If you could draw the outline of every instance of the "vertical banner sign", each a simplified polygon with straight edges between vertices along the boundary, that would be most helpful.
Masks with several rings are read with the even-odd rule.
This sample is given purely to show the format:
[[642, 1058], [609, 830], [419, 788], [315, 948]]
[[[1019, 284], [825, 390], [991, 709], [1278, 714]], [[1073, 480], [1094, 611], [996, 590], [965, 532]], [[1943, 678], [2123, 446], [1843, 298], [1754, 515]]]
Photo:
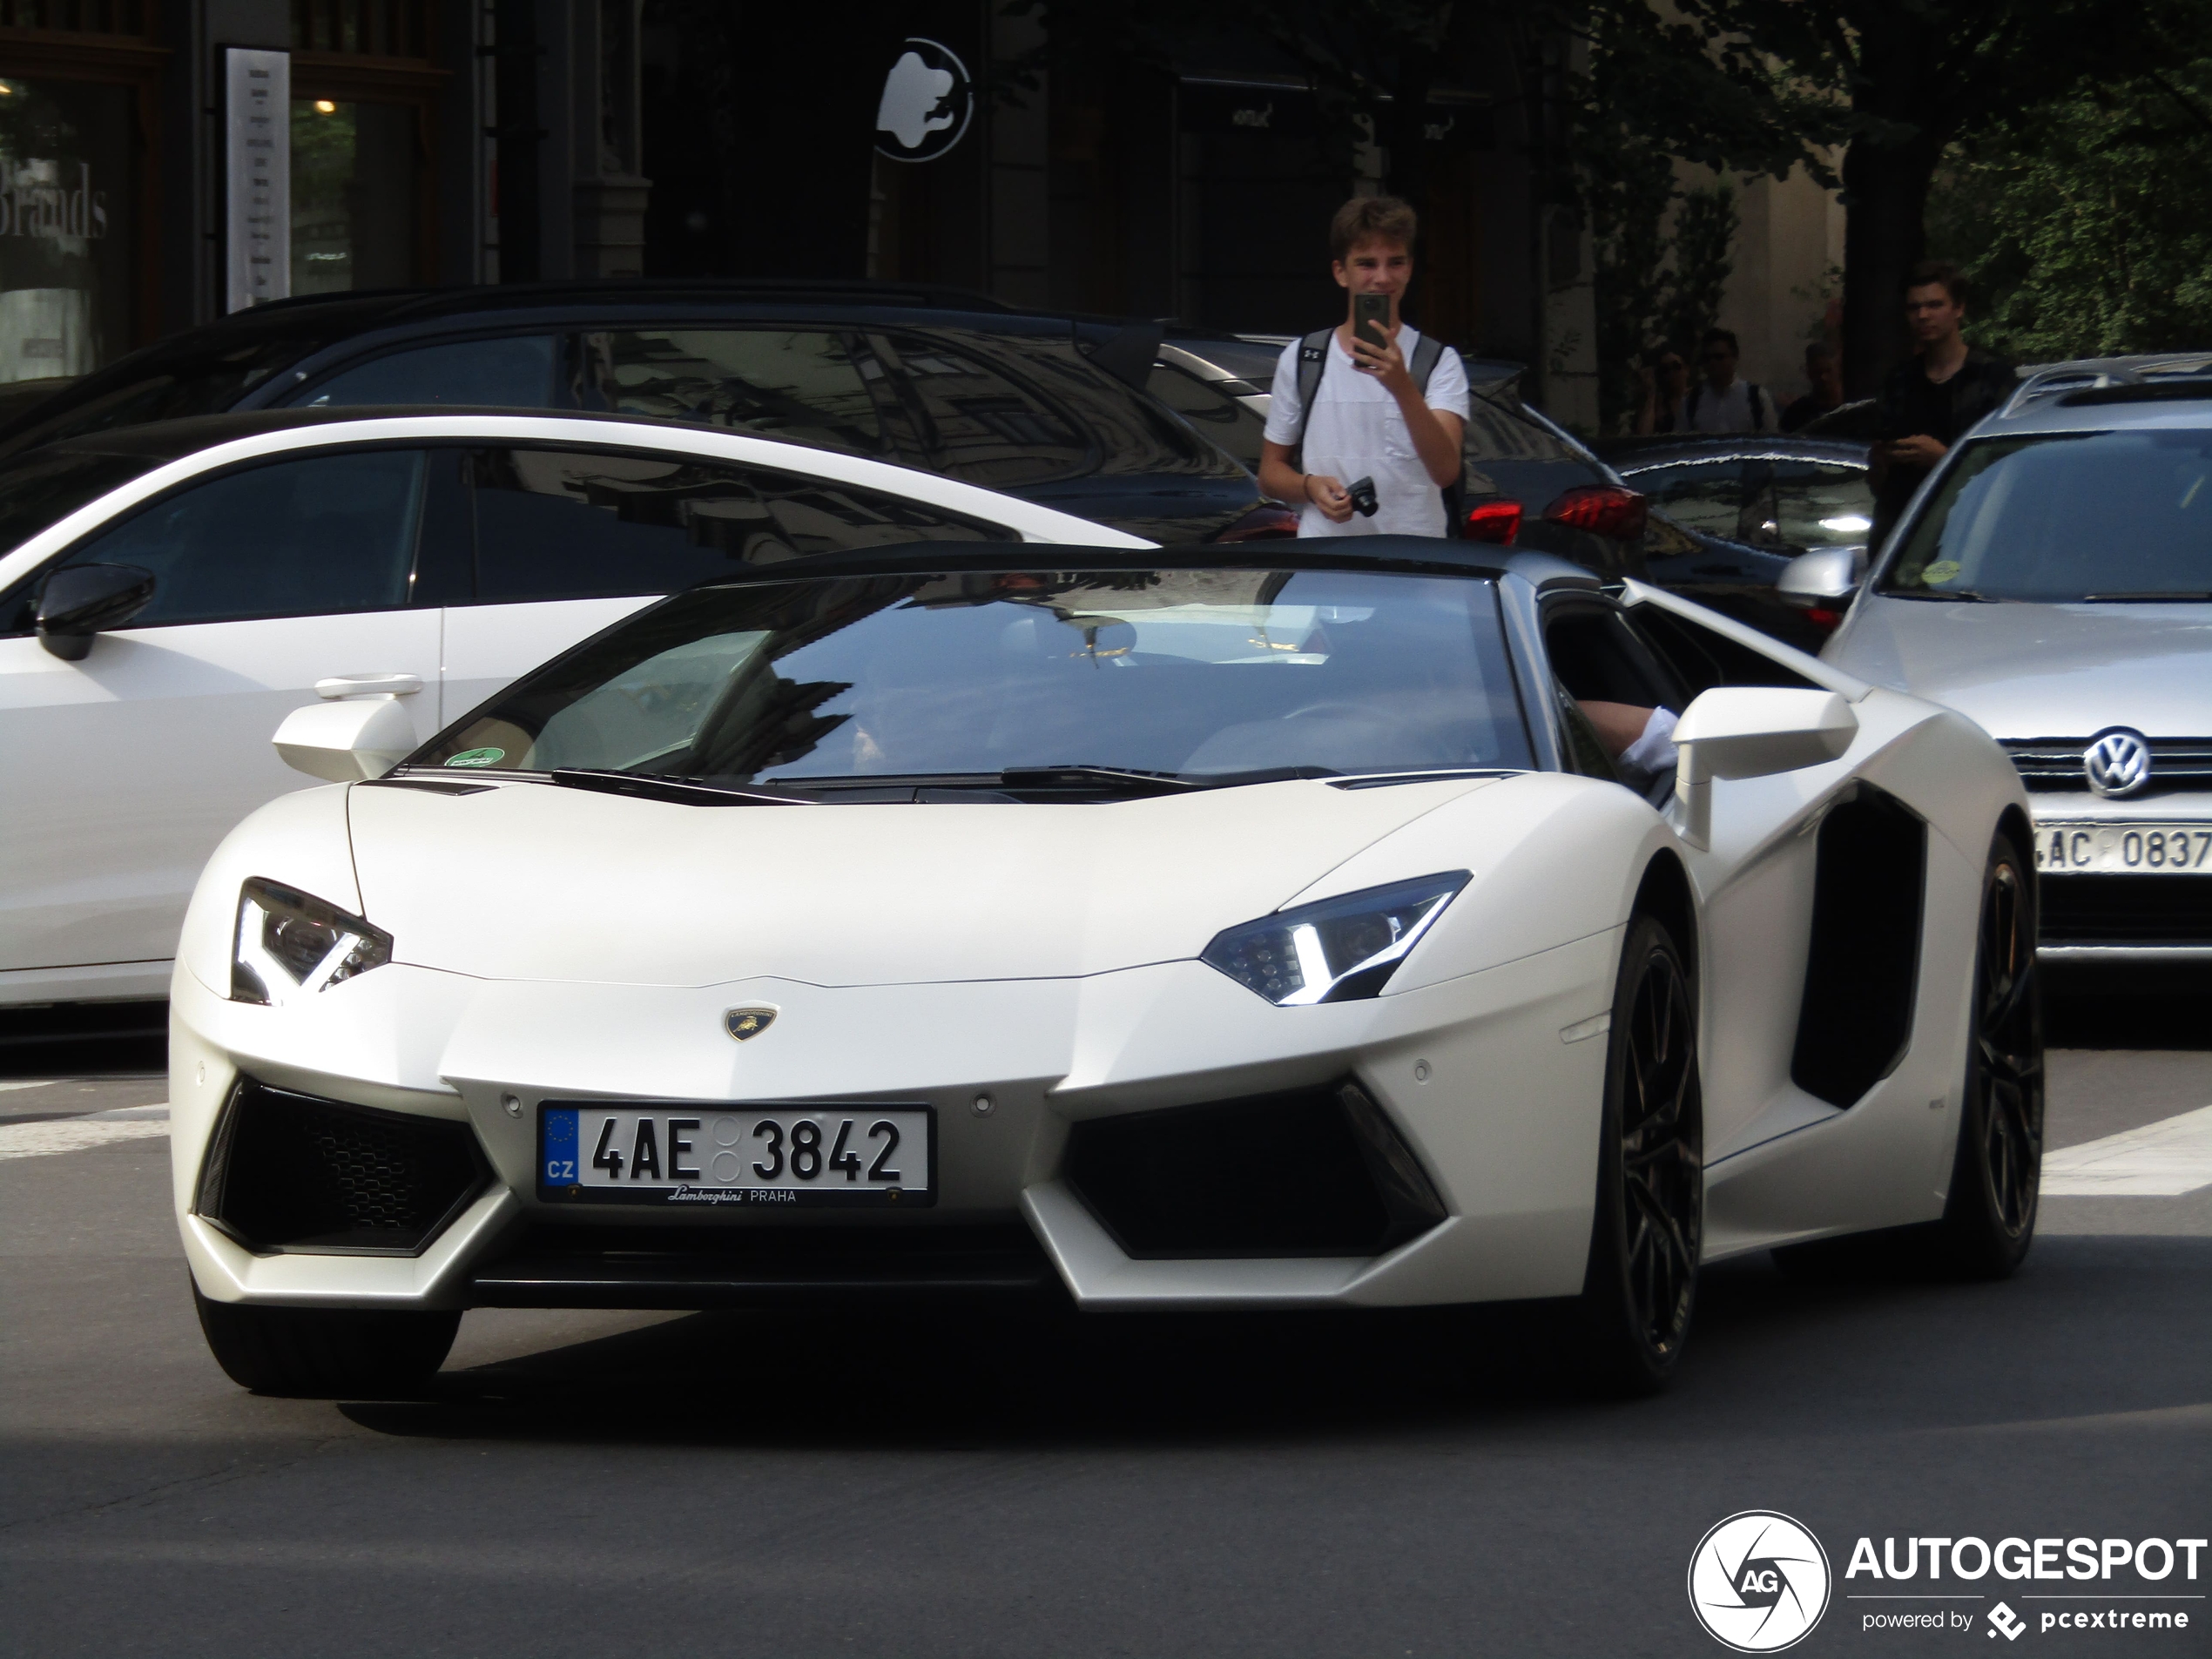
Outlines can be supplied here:
[[290, 280], [290, 116], [289, 54], [286, 51], [226, 48], [226, 116], [227, 312], [287, 296]]

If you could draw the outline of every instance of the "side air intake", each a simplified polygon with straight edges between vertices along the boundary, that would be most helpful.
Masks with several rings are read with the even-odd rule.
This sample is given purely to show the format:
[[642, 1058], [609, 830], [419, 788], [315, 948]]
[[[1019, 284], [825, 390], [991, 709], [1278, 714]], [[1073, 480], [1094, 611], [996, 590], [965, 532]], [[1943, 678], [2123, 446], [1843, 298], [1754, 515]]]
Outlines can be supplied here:
[[203, 1168], [196, 1211], [254, 1251], [417, 1255], [483, 1188], [490, 1174], [469, 1124], [327, 1101], [241, 1078], [226, 1105]]
[[1151, 1259], [1375, 1256], [1440, 1223], [1446, 1211], [1426, 1175], [1384, 1114], [1355, 1082], [1325, 1087], [1082, 1122], [1072, 1130], [1064, 1168], [1068, 1184], [1131, 1258]]

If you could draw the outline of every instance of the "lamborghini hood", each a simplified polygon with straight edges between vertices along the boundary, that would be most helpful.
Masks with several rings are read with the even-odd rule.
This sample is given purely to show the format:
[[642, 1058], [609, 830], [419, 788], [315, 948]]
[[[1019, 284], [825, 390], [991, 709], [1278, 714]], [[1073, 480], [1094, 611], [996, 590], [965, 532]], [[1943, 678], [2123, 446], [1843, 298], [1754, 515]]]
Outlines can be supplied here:
[[349, 826], [365, 917], [394, 935], [395, 961], [485, 978], [693, 987], [765, 974], [827, 986], [1075, 976], [1196, 955], [1222, 927], [1269, 913], [1347, 859], [1414, 819], [1495, 780], [1465, 779], [1359, 789], [1302, 780], [1101, 804], [683, 806], [523, 782], [461, 796], [399, 786], [359, 786], [349, 791]]

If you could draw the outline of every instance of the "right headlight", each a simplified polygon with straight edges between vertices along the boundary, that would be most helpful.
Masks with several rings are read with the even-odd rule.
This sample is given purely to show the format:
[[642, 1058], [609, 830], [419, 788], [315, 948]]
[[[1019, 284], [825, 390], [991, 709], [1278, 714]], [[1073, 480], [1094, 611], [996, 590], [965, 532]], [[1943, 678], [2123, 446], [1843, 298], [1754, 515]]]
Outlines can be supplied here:
[[321, 900], [266, 879], [252, 877], [242, 885], [234, 935], [230, 999], [238, 1001], [279, 1007], [323, 990], [391, 961], [391, 935]]
[[1463, 870], [1440, 873], [1318, 901], [1225, 929], [1201, 954], [1201, 959], [1277, 1006], [1288, 1007], [1373, 997], [1448, 903], [1470, 879], [1472, 873]]

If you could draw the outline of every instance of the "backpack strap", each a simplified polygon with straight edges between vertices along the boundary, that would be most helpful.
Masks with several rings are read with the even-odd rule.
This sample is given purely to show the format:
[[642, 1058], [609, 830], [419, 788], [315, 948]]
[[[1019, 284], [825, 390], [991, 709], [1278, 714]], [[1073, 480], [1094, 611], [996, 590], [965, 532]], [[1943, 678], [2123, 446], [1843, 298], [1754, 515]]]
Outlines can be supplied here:
[[1417, 347], [1413, 356], [1408, 365], [1409, 377], [1425, 397], [1430, 380], [1445, 348], [1443, 342], [1433, 335], [1424, 334]]
[[1686, 432], [1694, 432], [1696, 420], [1701, 400], [1704, 382], [1702, 379], [1694, 381], [1689, 391], [1681, 411], [1682, 429]]
[[1297, 371], [1297, 385], [1299, 404], [1298, 425], [1290, 447], [1295, 457], [1302, 449], [1303, 438], [1325, 371], [1328, 347], [1334, 331], [1333, 327], [1318, 330], [1302, 338], [1299, 342]]
[[1770, 406], [1762, 388], [1756, 383], [1746, 382], [1749, 409], [1753, 421], [1753, 432], [1762, 432], [1767, 430], [1767, 416]]

